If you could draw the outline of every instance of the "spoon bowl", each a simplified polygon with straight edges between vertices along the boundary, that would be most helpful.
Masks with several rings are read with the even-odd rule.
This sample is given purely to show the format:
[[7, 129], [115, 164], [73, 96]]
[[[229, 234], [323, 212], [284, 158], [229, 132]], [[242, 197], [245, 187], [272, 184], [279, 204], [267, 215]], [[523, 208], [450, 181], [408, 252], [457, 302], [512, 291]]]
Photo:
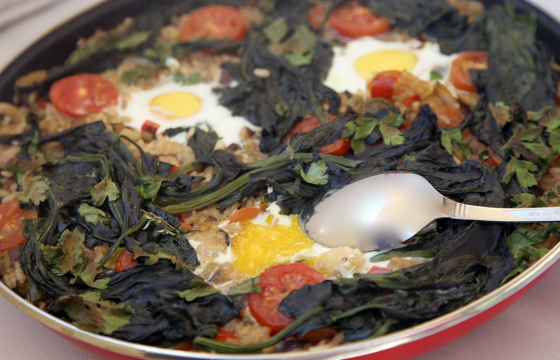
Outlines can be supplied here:
[[315, 241], [331, 247], [349, 246], [363, 251], [380, 250], [398, 246], [416, 234], [432, 221], [441, 218], [487, 221], [522, 222], [560, 221], [560, 208], [553, 208], [506, 209], [474, 206], [458, 203], [443, 196], [422, 176], [410, 173], [384, 173], [366, 178], [349, 185], [333, 194], [317, 205], [314, 213], [305, 224], [301, 224], [310, 237]]

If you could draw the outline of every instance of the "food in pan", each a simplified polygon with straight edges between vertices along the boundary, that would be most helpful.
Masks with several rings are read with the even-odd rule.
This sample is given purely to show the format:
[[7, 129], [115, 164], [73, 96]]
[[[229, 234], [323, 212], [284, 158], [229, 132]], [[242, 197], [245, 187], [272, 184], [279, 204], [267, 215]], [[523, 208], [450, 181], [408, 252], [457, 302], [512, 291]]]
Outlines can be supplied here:
[[133, 342], [176, 349], [240, 353], [306, 350], [374, 338], [444, 315], [492, 291], [530, 266], [559, 242], [557, 224], [507, 224], [444, 220], [430, 224], [401, 248], [367, 254], [352, 248], [328, 248], [309, 239], [300, 225], [323, 198], [361, 178], [383, 172], [406, 171], [422, 175], [443, 194], [459, 202], [492, 207], [539, 207], [558, 204], [558, 171], [555, 164], [560, 147], [556, 68], [547, 47], [535, 38], [535, 17], [501, 5], [484, 10], [478, 2], [432, 0], [354, 1], [228, 1], [160, 1], [135, 18], [81, 41], [66, 63], [57, 68], [32, 72], [17, 80], [14, 104], [1, 103], [0, 253], [4, 283], [37, 306], [85, 330]]

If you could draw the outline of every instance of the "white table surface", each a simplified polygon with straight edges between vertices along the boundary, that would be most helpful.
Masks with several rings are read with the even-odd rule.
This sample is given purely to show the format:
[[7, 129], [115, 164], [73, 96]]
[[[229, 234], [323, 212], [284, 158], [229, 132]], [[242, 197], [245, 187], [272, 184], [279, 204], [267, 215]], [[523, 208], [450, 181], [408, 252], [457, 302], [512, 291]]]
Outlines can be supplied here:
[[[560, 280], [560, 264], [550, 270], [548, 275], [527, 294], [511, 307], [489, 323], [464, 337], [442, 348], [420, 358], [417, 360], [470, 360], [474, 359], [519, 360], [549, 360], [560, 359]], [[60, 338], [39, 323], [24, 314], [0, 297], [0, 360], [101, 360], [101, 359]], [[28, 44], [40, 34], [56, 25], [69, 16], [103, 0], [61, 0], [23, 20], [19, 20], [0, 30], [0, 69], [15, 54], [19, 53]], [[531, 0], [546, 10], [560, 20], [560, 0]], [[0, 8], [3, 3], [31, 0], [0, 0]]]

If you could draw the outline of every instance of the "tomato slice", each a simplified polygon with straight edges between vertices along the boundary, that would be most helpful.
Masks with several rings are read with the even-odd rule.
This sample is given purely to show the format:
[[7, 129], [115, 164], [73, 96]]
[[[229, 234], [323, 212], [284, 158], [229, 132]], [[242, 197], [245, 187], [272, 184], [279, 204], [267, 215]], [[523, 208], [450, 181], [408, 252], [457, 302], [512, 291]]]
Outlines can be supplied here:
[[476, 93], [477, 89], [472, 81], [469, 69], [488, 69], [488, 52], [480, 50], [481, 51], [467, 51], [462, 53], [458, 58], [453, 61], [451, 69], [451, 81], [457, 89]]
[[304, 133], [308, 132], [321, 125], [321, 123], [318, 117], [316, 116], [309, 116], [307, 117], [306, 117], [295, 125], [285, 137], [284, 140], [287, 141], [296, 133], [301, 132], [299, 133]]
[[392, 272], [393, 271], [389, 269], [375, 265], [366, 273], [369, 274], [382, 274], [390, 272]]
[[253, 219], [257, 217], [261, 211], [260, 208], [242, 208], [238, 210], [230, 217], [230, 223]]
[[272, 335], [276, 334], [288, 325], [293, 322], [293, 319], [286, 316], [278, 311], [278, 307], [282, 300], [289, 294], [291, 290], [299, 289], [308, 284], [314, 285], [325, 280], [322, 274], [310, 267], [300, 263], [294, 263], [290, 264], [285, 264], [272, 267], [259, 276], [260, 280], [261, 293], [254, 293], [249, 295], [249, 304], [252, 314], [260, 325], [270, 327]]
[[352, 38], [355, 38], [363, 36], [371, 36], [381, 34], [389, 31], [391, 25], [389, 20], [371, 11], [365, 6], [357, 1], [351, 1], [339, 6], [334, 9], [329, 19], [332, 25], [341, 35]]
[[141, 129], [141, 131], [149, 131], [153, 133], [154, 134], [156, 134], [158, 129], [160, 128], [160, 125], [155, 122], [148, 120], [146, 120], [142, 126]]
[[184, 230], [189, 231], [193, 229], [193, 225], [189, 224], [183, 222], [182, 224], [181, 222], [181, 226]]
[[23, 219], [34, 219], [38, 217], [38, 212], [35, 210], [22, 210], [19, 204], [19, 200], [16, 199], [0, 205], [0, 251], [7, 251], [19, 245], [22, 245], [26, 240], [22, 233], [24, 226]]
[[134, 266], [137, 264], [134, 259], [134, 255], [133, 253], [126, 250], [121, 254], [121, 255], [117, 264], [116, 268], [116, 272], [119, 272], [125, 270]]
[[208, 6], [203, 7], [193, 12], [185, 22], [182, 29], [181, 36], [181, 40], [185, 42], [201, 40], [214, 40], [231, 39], [239, 41], [244, 37], [247, 26], [244, 18], [241, 12], [235, 7], [219, 5]]
[[465, 116], [461, 111], [461, 110], [451, 105], [445, 105], [435, 113], [438, 117], [438, 125], [441, 129], [446, 128], [456, 127], [460, 125]]
[[56, 82], [51, 86], [49, 94], [50, 100], [57, 110], [72, 117], [79, 117], [91, 113], [96, 113], [101, 111], [108, 106], [116, 105], [119, 95], [118, 91], [113, 84], [101, 76], [94, 74], [81, 74], [64, 78]]
[[337, 139], [334, 143], [321, 147], [319, 153], [340, 156], [345, 156], [348, 152], [351, 146], [351, 142], [350, 138], [345, 138], [347, 139]]

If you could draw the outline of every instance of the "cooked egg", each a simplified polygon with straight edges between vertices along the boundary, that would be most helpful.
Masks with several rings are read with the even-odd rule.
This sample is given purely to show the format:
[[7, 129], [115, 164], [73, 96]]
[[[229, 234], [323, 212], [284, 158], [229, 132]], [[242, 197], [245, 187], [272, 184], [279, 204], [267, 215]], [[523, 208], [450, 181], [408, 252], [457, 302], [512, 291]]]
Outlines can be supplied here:
[[308, 238], [299, 225], [298, 220], [296, 216], [290, 216], [291, 225], [289, 226], [273, 223], [274, 216], [270, 215], [270, 223], [266, 226], [255, 224], [250, 221], [245, 221], [243, 231], [232, 239], [232, 251], [234, 258], [233, 267], [238, 270], [251, 275], [256, 276], [260, 274], [270, 267], [284, 263], [288, 263], [293, 256], [302, 250], [314, 247], [314, 242]]
[[437, 71], [445, 77], [449, 71], [453, 57], [441, 54], [438, 44], [412, 40], [405, 42], [390, 42], [382, 41], [372, 37], [364, 37], [351, 41], [343, 48], [335, 47], [332, 66], [324, 84], [338, 92], [347, 90], [353, 93], [366, 90], [367, 80], [373, 77], [378, 72], [389, 70], [396, 70], [400, 71], [407, 70], [423, 80], [430, 80], [430, 71]]
[[275, 204], [271, 204], [267, 210], [259, 215], [256, 219], [241, 222], [242, 231], [232, 239], [231, 247], [233, 258], [233, 267], [237, 270], [253, 276], [258, 275], [275, 265], [286, 263], [303, 262], [319, 271], [327, 278], [351, 277], [365, 261], [364, 254], [359, 250], [346, 247], [332, 248], [319, 244], [310, 239], [300, 226], [298, 217], [294, 215], [287, 216], [279, 214], [280, 208]]
[[[209, 125], [227, 145], [241, 142], [239, 135], [244, 126], [254, 130], [258, 128], [242, 117], [232, 115], [230, 110], [218, 104], [218, 95], [211, 90], [219, 84], [215, 83], [200, 83], [192, 85], [183, 85], [169, 81], [158, 87], [146, 90], [132, 91], [126, 98], [121, 100], [119, 110], [120, 116], [128, 116], [132, 121], [126, 125], [138, 128], [148, 119], [161, 125], [159, 132], [169, 128], [182, 127], [189, 127], [205, 123]], [[185, 134], [181, 133], [171, 140], [185, 143]]]
[[173, 92], [160, 95], [152, 99], [149, 104], [151, 112], [158, 115], [163, 115], [168, 120], [174, 120], [187, 118], [197, 113], [200, 109], [203, 101], [197, 96], [189, 92], [181, 91], [183, 92]]

